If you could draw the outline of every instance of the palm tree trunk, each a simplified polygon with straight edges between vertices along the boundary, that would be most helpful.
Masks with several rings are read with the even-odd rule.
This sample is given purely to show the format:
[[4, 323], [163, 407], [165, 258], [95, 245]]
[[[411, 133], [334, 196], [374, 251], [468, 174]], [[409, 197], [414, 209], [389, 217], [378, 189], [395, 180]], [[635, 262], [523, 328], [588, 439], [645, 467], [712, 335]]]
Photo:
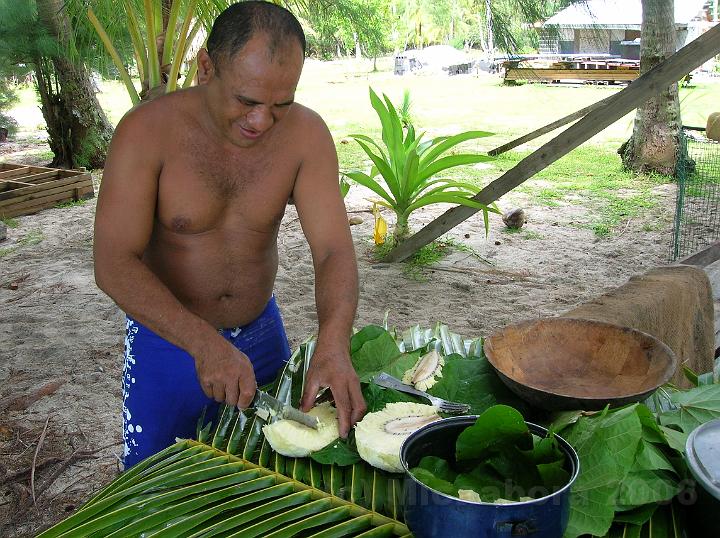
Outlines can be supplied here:
[[[637, 110], [632, 137], [622, 145], [618, 151], [626, 168], [639, 172], [656, 172], [667, 175], [674, 175], [677, 156], [678, 140], [681, 122], [677, 83], [673, 84], [655, 97], [649, 100]], [[641, 30], [641, 74], [647, 72], [676, 51], [676, 35], [673, 0], [642, 0], [643, 18]]]
[[[108, 145], [112, 135], [112, 128], [96, 97], [92, 82], [84, 65], [80, 62], [74, 62], [61, 55], [57, 55], [50, 60], [37, 60], [36, 71], [43, 114], [48, 128], [49, 143], [54, 155], [52, 166], [74, 168], [80, 166], [91, 168], [103, 167]], [[63, 0], [36, 0], [39, 21], [58, 42], [60, 51], [66, 50], [70, 31], [70, 22], [63, 6]]]

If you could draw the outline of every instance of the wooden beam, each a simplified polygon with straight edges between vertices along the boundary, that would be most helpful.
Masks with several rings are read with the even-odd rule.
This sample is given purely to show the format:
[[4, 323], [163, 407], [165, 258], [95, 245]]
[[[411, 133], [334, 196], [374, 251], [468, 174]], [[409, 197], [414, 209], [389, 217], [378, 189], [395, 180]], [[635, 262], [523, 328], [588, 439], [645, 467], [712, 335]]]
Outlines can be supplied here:
[[3, 179], [5, 180], [0, 180], [0, 183], [9, 184], [14, 184], [26, 186], [34, 186], [36, 185], [32, 183], [28, 183], [20, 181], [8, 179]]
[[632, 81], [637, 79], [640, 75], [638, 69], [627, 69], [623, 68], [615, 69], [573, 69], [531, 68], [510, 68], [505, 72], [504, 81], [511, 81], [522, 80], [533, 81], [538, 80], [543, 81], [566, 80], [609, 81]]
[[30, 172], [30, 167], [26, 166], [25, 167], [21, 167], [5, 170], [0, 173], [0, 179], [16, 177], [21, 176]]
[[677, 262], [677, 263], [685, 265], [693, 265], [703, 267], [705, 267], [719, 260], [720, 260], [720, 242], [717, 242], [705, 248], [704, 248]]
[[[720, 25], [717, 25], [640, 77], [626, 88], [616, 94], [603, 106], [594, 110], [521, 161], [511, 169], [485, 187], [471, 199], [486, 205], [490, 204], [583, 143], [673, 83], [720, 52]], [[389, 252], [381, 261], [386, 262], [398, 262], [404, 260], [423, 246], [428, 244], [471, 216], [479, 210], [465, 206], [457, 206], [447, 211]]]
[[608, 103], [614, 96], [609, 97], [590, 105], [532, 132], [489, 151], [487, 155], [496, 156], [527, 142], [539, 137], [565, 125], [583, 117], [592, 111]]
[[27, 194], [40, 193], [47, 190], [62, 186], [78, 183], [92, 185], [92, 180], [83, 176], [75, 176], [56, 179], [48, 182], [37, 184], [30, 184], [26, 187], [23, 187], [4, 192], [0, 192], [0, 206], [27, 198], [20, 198]]

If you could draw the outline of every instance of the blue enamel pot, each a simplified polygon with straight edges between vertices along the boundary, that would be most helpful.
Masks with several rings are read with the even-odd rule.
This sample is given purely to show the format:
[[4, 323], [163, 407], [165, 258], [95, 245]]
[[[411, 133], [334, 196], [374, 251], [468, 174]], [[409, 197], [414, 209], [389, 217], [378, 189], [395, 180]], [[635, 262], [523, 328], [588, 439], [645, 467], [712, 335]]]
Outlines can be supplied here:
[[[405, 470], [404, 491], [404, 514], [406, 523], [416, 538], [485, 538], [527, 536], [535, 538], [561, 538], [568, 523], [570, 490], [579, 473], [579, 461], [576, 452], [564, 439], [556, 436], [560, 448], [566, 456], [566, 469], [571, 477], [567, 484], [555, 492], [528, 491], [521, 495], [534, 497], [542, 493], [548, 493], [530, 501], [501, 504], [466, 501], [431, 489], [410, 474], [409, 469], [416, 467], [423, 456], [437, 456], [453, 463], [457, 438], [462, 430], [475, 423], [477, 416], [460, 416], [441, 420], [430, 424], [415, 432], [406, 439], [401, 448], [401, 461]], [[543, 437], [547, 435], [546, 428], [527, 422], [530, 433]]]

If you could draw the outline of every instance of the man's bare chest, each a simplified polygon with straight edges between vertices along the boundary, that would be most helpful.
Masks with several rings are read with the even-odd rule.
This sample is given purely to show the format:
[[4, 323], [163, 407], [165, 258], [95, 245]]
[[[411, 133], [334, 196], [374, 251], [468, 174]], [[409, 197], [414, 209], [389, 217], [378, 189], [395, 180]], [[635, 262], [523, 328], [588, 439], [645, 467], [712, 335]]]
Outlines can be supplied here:
[[259, 231], [272, 231], [283, 216], [287, 200], [291, 195], [298, 168], [298, 164], [274, 151], [224, 152], [209, 146], [196, 143], [189, 143], [173, 157], [164, 161], [158, 183], [157, 217], [163, 225], [178, 233], [198, 233], [229, 225], [237, 224]]

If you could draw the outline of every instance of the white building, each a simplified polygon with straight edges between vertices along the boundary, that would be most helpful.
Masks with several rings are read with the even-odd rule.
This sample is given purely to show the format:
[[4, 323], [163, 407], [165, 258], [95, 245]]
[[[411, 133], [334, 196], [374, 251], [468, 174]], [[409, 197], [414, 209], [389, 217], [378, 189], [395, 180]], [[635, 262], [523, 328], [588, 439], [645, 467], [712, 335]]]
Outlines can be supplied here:
[[[642, 12], [640, 0], [586, 0], [588, 1], [569, 6], [549, 19], [538, 29], [540, 40], [540, 54], [609, 54], [631, 59], [639, 59], [640, 47]], [[697, 37], [713, 24], [710, 20], [710, 3], [706, 0], [675, 0], [675, 20], [677, 31], [677, 48], [680, 48]]]

